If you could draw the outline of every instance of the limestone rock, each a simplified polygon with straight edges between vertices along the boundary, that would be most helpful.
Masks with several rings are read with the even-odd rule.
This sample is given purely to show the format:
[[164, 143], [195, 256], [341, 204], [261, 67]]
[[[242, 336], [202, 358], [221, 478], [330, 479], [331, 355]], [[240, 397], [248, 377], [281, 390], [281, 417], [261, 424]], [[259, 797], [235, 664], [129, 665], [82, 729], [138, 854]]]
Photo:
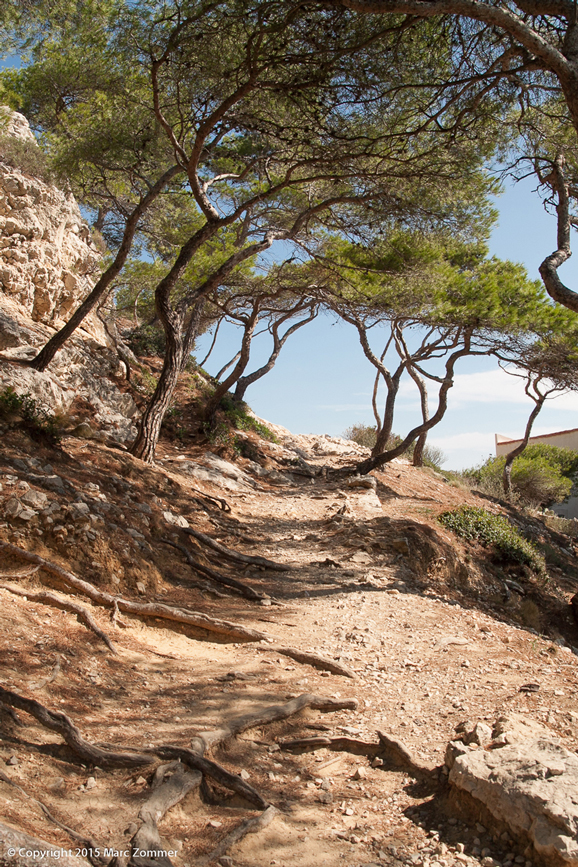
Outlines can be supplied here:
[[511, 712], [497, 719], [493, 727], [492, 738], [495, 743], [506, 745], [518, 744], [548, 736], [549, 730], [539, 723], [527, 716], [515, 712]]
[[541, 738], [492, 750], [469, 750], [464, 754], [455, 758], [449, 777], [450, 784], [459, 790], [464, 791], [483, 804], [496, 819], [508, 826], [512, 835], [522, 840], [529, 840], [540, 857], [549, 863], [578, 867], [578, 757], [559, 745]]
[[[73, 196], [44, 181], [8, 164], [0, 155], [0, 350], [8, 357], [31, 358], [89, 293], [99, 274], [101, 255], [93, 243]], [[96, 431], [118, 442], [125, 442], [137, 435], [134, 420], [138, 408], [130, 395], [122, 393], [114, 379], [124, 374], [123, 367], [100, 320], [95, 315], [86, 317], [81, 326], [58, 353], [48, 369], [43, 373], [0, 361], [0, 391], [10, 386], [19, 394], [29, 394], [39, 405], [71, 422], [69, 429], [90, 419]], [[35, 146], [35, 140], [23, 116], [0, 106], [0, 124], [3, 134], [11, 134]], [[75, 405], [81, 406], [80, 415], [75, 411]]]
[[208, 482], [231, 491], [248, 491], [258, 487], [256, 482], [238, 466], [215, 455], [208, 451], [203, 457], [204, 465], [189, 461], [176, 461], [179, 472], [183, 472], [197, 480]]
[[[90, 292], [99, 270], [100, 254], [91, 242], [89, 230], [83, 220], [78, 206], [73, 196], [44, 181], [8, 164], [0, 158], [0, 290], [18, 302], [33, 320], [46, 323], [57, 322], [67, 317], [71, 310]], [[35, 141], [25, 117], [2, 106], [1, 110], [8, 121], [6, 132], [34, 145]]]
[[377, 486], [377, 480], [374, 476], [368, 475], [363, 476], [353, 476], [347, 480], [347, 487], [352, 488], [372, 489], [375, 490]]
[[0, 309], [0, 350], [4, 350], [19, 345], [22, 341], [21, 331], [17, 320]]
[[176, 515], [169, 511], [164, 511], [163, 516], [166, 522], [174, 526], [182, 528], [188, 528], [189, 524], [185, 517], [181, 515]]

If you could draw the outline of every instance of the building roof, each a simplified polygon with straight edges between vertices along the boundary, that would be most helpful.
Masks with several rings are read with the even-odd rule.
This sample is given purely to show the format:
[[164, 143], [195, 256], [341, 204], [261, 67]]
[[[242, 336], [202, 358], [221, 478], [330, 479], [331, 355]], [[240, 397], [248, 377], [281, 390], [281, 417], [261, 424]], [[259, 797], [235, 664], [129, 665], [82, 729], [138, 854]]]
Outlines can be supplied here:
[[[538, 434], [529, 438], [530, 441], [535, 439], [558, 436], [573, 433], [578, 433], [578, 428], [569, 429], [545, 434]], [[519, 442], [524, 438], [522, 437], [512, 439], [499, 434], [495, 434], [496, 442], [500, 444], [507, 443]]]

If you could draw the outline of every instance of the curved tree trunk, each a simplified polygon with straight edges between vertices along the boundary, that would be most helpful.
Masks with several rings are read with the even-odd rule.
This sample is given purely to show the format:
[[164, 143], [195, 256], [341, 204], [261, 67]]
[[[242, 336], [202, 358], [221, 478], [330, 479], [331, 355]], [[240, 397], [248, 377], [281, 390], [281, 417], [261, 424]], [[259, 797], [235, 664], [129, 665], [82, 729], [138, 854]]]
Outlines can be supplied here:
[[[182, 248], [170, 271], [158, 285], [155, 291], [155, 302], [158, 315], [162, 322], [166, 337], [166, 349], [162, 372], [152, 398], [143, 414], [136, 439], [131, 448], [131, 453], [149, 463], [153, 463], [164, 415], [169, 408], [180, 373], [194, 342], [204, 299], [237, 264], [270, 247], [275, 238], [269, 235], [261, 242], [255, 243], [233, 255], [197, 288], [180, 301], [176, 312], [171, 306], [170, 295], [177, 281], [201, 244], [216, 231], [217, 226], [208, 223], [190, 238]], [[183, 328], [186, 311], [193, 306], [193, 312], [185, 333]]]
[[243, 400], [248, 387], [272, 370], [287, 339], [300, 328], [314, 320], [317, 314], [314, 308], [311, 308], [309, 316], [305, 319], [293, 324], [285, 333], [282, 337], [279, 337], [278, 331], [283, 322], [287, 320], [288, 316], [284, 316], [272, 326], [273, 342], [273, 350], [267, 362], [262, 366], [249, 375], [241, 377], [238, 381], [234, 395], [235, 400], [239, 402]]
[[65, 325], [47, 342], [43, 348], [27, 365], [38, 371], [44, 371], [57, 353], [76, 329], [91, 311], [95, 308], [123, 267], [130, 252], [139, 221], [144, 213], [150, 205], [160, 194], [168, 183], [182, 170], [180, 166], [173, 166], [163, 174], [156, 183], [141, 200], [127, 220], [121, 244], [112, 263], [101, 276], [90, 293], [77, 309]]
[[570, 237], [571, 223], [569, 192], [569, 184], [565, 174], [565, 160], [563, 154], [558, 154], [555, 160], [552, 173], [553, 177], [553, 187], [559, 200], [556, 207], [557, 215], [557, 249], [541, 263], [539, 270], [546, 289], [549, 295], [557, 302], [578, 313], [578, 294], [566, 287], [559, 277], [558, 268], [571, 257]]
[[259, 312], [256, 308], [245, 322], [241, 348], [237, 363], [231, 372], [217, 387], [205, 405], [203, 412], [203, 416], [205, 420], [210, 420], [216, 411], [222, 398], [239, 379], [248, 365], [250, 356], [251, 344], [255, 328], [257, 324], [259, 316]]
[[184, 342], [182, 330], [174, 328], [166, 331], [166, 351], [162, 371], [154, 393], [142, 416], [137, 436], [131, 448], [131, 453], [147, 463], [153, 463], [163, 420], [166, 413], [169, 408], [174, 390], [177, 384], [183, 363], [184, 355]]
[[[420, 376], [410, 363], [407, 368], [409, 374], [416, 384], [420, 394], [420, 400], [422, 415], [422, 422], [427, 423], [429, 419], [429, 404], [427, 388], [424, 378]], [[417, 439], [414, 449], [412, 461], [413, 466], [419, 467], [423, 466], [423, 455], [425, 447], [427, 441], [428, 431], [424, 431]]]
[[403, 442], [394, 448], [380, 454], [373, 455], [368, 459], [358, 464], [354, 470], [358, 473], [364, 475], [385, 464], [404, 453], [419, 436], [428, 431], [441, 421], [447, 409], [447, 403], [448, 393], [454, 383], [453, 377], [455, 366], [459, 358], [472, 354], [483, 354], [473, 352], [471, 346], [472, 328], [465, 333], [463, 348], [451, 354], [445, 364], [445, 375], [440, 387], [437, 410], [429, 420], [414, 428], [409, 432]]
[[387, 389], [387, 394], [382, 424], [377, 436], [376, 443], [372, 450], [372, 457], [379, 455], [384, 452], [388, 441], [392, 433], [396, 398], [399, 390], [401, 377], [405, 368], [405, 364], [401, 364], [393, 375], [389, 374], [384, 377]]
[[547, 393], [542, 395], [536, 400], [535, 405], [527, 421], [524, 437], [519, 445], [507, 455], [503, 471], [502, 480], [504, 492], [507, 498], [511, 500], [512, 492], [512, 487], [511, 476], [513, 461], [527, 448], [533, 425], [537, 417], [540, 412], [547, 397]]

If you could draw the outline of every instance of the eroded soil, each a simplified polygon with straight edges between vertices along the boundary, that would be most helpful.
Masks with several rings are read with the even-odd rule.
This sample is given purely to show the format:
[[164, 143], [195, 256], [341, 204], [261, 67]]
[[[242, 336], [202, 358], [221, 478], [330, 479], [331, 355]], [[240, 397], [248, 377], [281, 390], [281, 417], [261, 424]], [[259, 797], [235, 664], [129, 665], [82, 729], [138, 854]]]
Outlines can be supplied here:
[[[527, 861], [524, 852], [481, 826], [453, 819], [443, 799], [444, 749], [462, 720], [492, 722], [506, 711], [519, 711], [546, 725], [569, 750], [578, 749], [578, 633], [567, 602], [578, 589], [572, 542], [537, 525], [555, 556], [548, 581], [493, 561], [488, 551], [461, 543], [435, 520], [441, 510], [481, 500], [435, 475], [398, 462], [377, 473], [377, 491], [349, 487], [339, 471], [352, 457], [308, 454], [314, 477], [293, 473], [270, 453], [265, 464], [286, 477], [254, 476], [254, 484], [230, 489], [179, 472], [179, 457], [202, 462], [203, 450], [193, 447], [183, 453], [165, 443], [158, 466], [149, 468], [117, 449], [69, 437], [60, 450], [47, 450], [14, 431], [5, 438], [0, 468], [4, 507], [32, 489], [48, 499], [32, 518], [10, 517], [0, 527], [0, 538], [56, 563], [111, 594], [188, 608], [264, 631], [274, 642], [323, 654], [354, 669], [355, 681], [304, 665], [268, 649], [266, 643], [240, 643], [186, 626], [122, 615], [114, 624], [108, 611], [76, 596], [116, 645], [116, 656], [72, 614], [0, 590], [0, 685], [68, 715], [90, 742], [136, 748], [171, 744], [188, 747], [196, 733], [221, 726], [223, 721], [307, 693], [359, 700], [357, 710], [326, 713], [306, 710], [286, 720], [247, 731], [213, 750], [212, 759], [248, 780], [280, 812], [266, 829], [247, 837], [227, 854], [242, 867], [386, 864], [476, 864], [489, 856], [500, 864]], [[135, 831], [140, 808], [148, 796], [154, 768], [107, 770], [83, 765], [59, 735], [40, 726], [32, 717], [0, 708], [0, 770], [60, 820], [101, 847], [124, 851]], [[170, 810], [158, 827], [177, 867], [191, 867], [241, 821], [258, 813], [210, 780]], [[352, 752], [288, 750], [278, 743], [288, 738], [344, 735], [353, 740], [376, 742], [378, 729], [400, 739], [425, 764], [440, 770], [428, 784]], [[77, 845], [27, 796], [0, 779], [0, 820], [67, 850]], [[287, 573], [233, 566], [184, 534], [174, 521], [178, 517], [230, 548], [292, 566]], [[188, 546], [198, 560], [243, 581], [267, 597], [252, 603], [196, 574], [178, 551], [162, 543], [166, 538]], [[1, 583], [63, 593], [65, 588], [44, 570], [26, 577], [27, 564], [0, 552]], [[227, 499], [230, 514], [201, 498], [202, 492]], [[523, 593], [508, 591], [508, 577], [523, 587]], [[485, 507], [501, 512], [500, 504], [484, 501]]]

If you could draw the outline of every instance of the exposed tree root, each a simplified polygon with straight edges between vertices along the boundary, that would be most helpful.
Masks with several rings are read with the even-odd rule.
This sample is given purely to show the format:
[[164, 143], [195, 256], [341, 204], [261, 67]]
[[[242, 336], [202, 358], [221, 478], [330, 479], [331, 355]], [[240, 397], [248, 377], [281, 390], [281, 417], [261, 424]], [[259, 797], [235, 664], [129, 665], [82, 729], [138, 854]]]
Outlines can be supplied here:
[[258, 727], [288, 718], [305, 708], [315, 709], [327, 712], [347, 709], [354, 710], [359, 706], [357, 699], [334, 699], [312, 694], [303, 694], [281, 705], [273, 705], [249, 714], [234, 718], [225, 724], [222, 728], [199, 733], [192, 741], [193, 746], [200, 754], [224, 741], [241, 733], [251, 728]]
[[[112, 653], [116, 654], [116, 649], [106, 634], [100, 628], [87, 610], [78, 604], [66, 599], [62, 599], [54, 594], [47, 591], [40, 591], [28, 590], [8, 584], [0, 584], [0, 589], [4, 589], [14, 594], [24, 597], [33, 602], [38, 602], [75, 613], [81, 621], [103, 641]], [[33, 571], [36, 571], [41, 567], [37, 566]]]
[[215, 541], [210, 537], [190, 527], [182, 529], [185, 533], [192, 536], [205, 545], [216, 551], [228, 559], [246, 564], [258, 566], [275, 571], [280, 571], [284, 572], [293, 570], [291, 566], [276, 563], [265, 558], [257, 556], [256, 557], [243, 554], [232, 550]]
[[381, 753], [386, 760], [393, 765], [402, 768], [415, 777], [421, 777], [430, 778], [437, 773], [437, 769], [420, 763], [407, 747], [400, 741], [383, 732], [379, 731], [377, 733], [380, 741]]
[[288, 647], [269, 644], [258, 649], [265, 651], [275, 652], [293, 659], [301, 663], [309, 664], [318, 669], [330, 671], [335, 674], [355, 679], [356, 675], [352, 670], [334, 660], [324, 656]]
[[164, 538], [162, 542], [182, 552], [188, 563], [194, 570], [207, 577], [219, 584], [232, 588], [246, 598], [252, 601], [260, 601], [265, 597], [241, 582], [216, 571], [200, 563], [194, 558], [189, 550], [183, 545]]
[[[132, 862], [139, 867], [172, 867], [158, 830], [158, 823], [168, 810], [200, 784], [202, 776], [208, 777], [237, 794], [263, 812], [261, 816], [243, 823], [223, 839], [217, 848], [198, 863], [208, 864], [222, 856], [227, 849], [247, 834], [263, 829], [274, 817], [276, 812], [250, 784], [203, 755], [207, 749], [250, 728], [286, 719], [304, 708], [332, 711], [357, 708], [358, 702], [354, 699], [338, 700], [310, 694], [301, 695], [282, 705], [276, 705], [232, 719], [223, 728], [199, 734], [193, 741], [193, 749], [167, 745], [135, 751], [121, 751], [108, 745], [94, 745], [85, 740], [76, 726], [65, 714], [51, 711], [35, 700], [26, 698], [0, 686], [0, 702], [8, 708], [17, 708], [31, 714], [42, 726], [59, 733], [70, 747], [85, 763], [102, 767], [135, 767], [151, 764], [155, 757], [168, 761], [168, 765], [158, 767], [155, 772], [152, 794], [141, 808], [139, 814], [142, 824], [134, 836]], [[359, 749], [362, 742], [322, 737], [289, 742], [284, 746], [308, 746], [315, 740], [315, 745], [352, 750], [354, 745]], [[90, 841], [58, 822], [41, 802], [36, 801], [47, 816], [89, 850], [98, 848]], [[386, 736], [380, 735], [380, 745], [362, 744], [364, 750], [382, 751]], [[99, 867], [103, 862], [91, 858], [93, 864]], [[0, 771], [0, 779], [10, 782]]]
[[123, 752], [117, 752], [100, 748], [91, 744], [83, 738], [79, 730], [65, 713], [51, 711], [35, 700], [26, 698], [6, 689], [0, 686], [0, 701], [4, 704], [26, 712], [34, 716], [41, 725], [52, 731], [58, 732], [73, 751], [85, 762], [91, 765], [106, 767], [132, 767], [150, 764], [152, 760], [150, 753], [140, 753], [131, 751]]
[[205, 867], [221, 858], [233, 845], [243, 839], [246, 835], [260, 831], [269, 825], [278, 813], [274, 806], [269, 806], [260, 816], [250, 819], [245, 820], [235, 829], [223, 838], [216, 848], [210, 853], [197, 860], [197, 867]]
[[259, 809], [263, 810], [269, 805], [256, 790], [239, 776], [231, 773], [215, 762], [204, 757], [195, 751], [184, 748], [169, 746], [160, 746], [152, 751], [162, 759], [180, 759], [183, 763], [209, 777], [230, 790], [238, 794]]
[[51, 711], [35, 700], [23, 697], [0, 686], [0, 702], [9, 706], [15, 707], [32, 715], [45, 727], [60, 734], [76, 755], [88, 764], [103, 767], [133, 767], [151, 764], [154, 756], [164, 759], [174, 760], [179, 759], [185, 764], [211, 778], [225, 787], [239, 794], [259, 809], [264, 809], [269, 805], [255, 789], [239, 777], [227, 771], [216, 763], [191, 750], [170, 746], [163, 746], [147, 749], [141, 752], [131, 751], [118, 752], [115, 748], [96, 746], [85, 740], [76, 726], [65, 714]]
[[420, 763], [402, 742], [382, 732], [377, 731], [379, 742], [367, 742], [346, 737], [339, 737], [319, 736], [278, 740], [278, 745], [284, 749], [316, 750], [322, 748], [338, 751], [343, 751], [358, 755], [364, 755], [370, 758], [381, 757], [386, 765], [402, 770], [416, 778], [431, 780], [433, 776], [437, 774], [437, 769]]
[[348, 752], [357, 755], [364, 755], [370, 758], [374, 758], [383, 750], [379, 742], [367, 742], [346, 737], [313, 736], [315, 737], [310, 737], [286, 739], [278, 739], [277, 743], [284, 749], [293, 750], [291, 749], [313, 750], [324, 748], [336, 751]]
[[0, 570], [0, 578], [21, 578], [28, 577], [38, 572], [40, 567], [38, 566], [33, 566], [29, 568], [19, 571], [15, 569], [4, 570]]
[[[142, 867], [151, 860], [156, 865], [170, 865], [171, 863], [159, 833], [158, 823], [170, 808], [176, 805], [191, 791], [200, 785], [203, 776], [199, 771], [188, 772], [179, 760], [158, 767], [155, 772], [152, 793], [140, 810], [139, 817], [143, 823], [132, 839], [133, 852], [131, 862]], [[140, 853], [144, 851], [150, 853], [145, 859]], [[149, 856], [152, 851], [157, 854], [153, 857]]]
[[211, 495], [207, 494], [207, 493], [191, 487], [189, 490], [193, 491], [201, 496], [203, 499], [213, 503], [217, 503], [220, 509], [225, 512], [231, 512], [231, 507], [225, 499]]
[[[24, 797], [37, 805], [48, 820], [64, 831], [76, 842], [89, 851], [101, 848], [91, 839], [84, 836], [58, 820], [44, 803], [30, 795], [26, 790], [16, 783], [0, 769], [0, 780], [11, 786], [21, 793]], [[88, 859], [94, 864], [103, 864], [107, 862], [102, 859], [95, 857]], [[0, 853], [0, 864], [4, 864]]]
[[56, 576], [67, 585], [82, 593], [103, 606], [114, 608], [115, 602], [119, 610], [139, 616], [157, 618], [186, 624], [238, 640], [260, 641], [269, 639], [266, 634], [228, 621], [219, 620], [200, 613], [171, 607], [158, 603], [141, 603], [123, 599], [101, 591], [59, 566], [39, 556], [4, 542], [0, 549], [6, 551], [38, 565], [43, 569]]

